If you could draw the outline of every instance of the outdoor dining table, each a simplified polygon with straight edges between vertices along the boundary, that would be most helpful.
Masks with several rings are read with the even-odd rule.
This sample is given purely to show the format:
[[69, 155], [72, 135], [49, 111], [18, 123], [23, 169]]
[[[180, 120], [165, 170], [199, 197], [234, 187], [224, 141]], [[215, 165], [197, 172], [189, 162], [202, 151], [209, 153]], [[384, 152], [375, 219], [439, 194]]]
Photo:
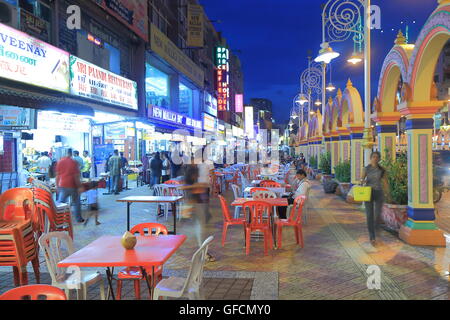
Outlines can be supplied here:
[[[237, 198], [230, 204], [233, 206], [243, 206], [245, 202], [254, 201], [261, 201], [265, 202], [269, 204], [273, 207], [287, 207], [289, 206], [288, 199], [286, 198], [263, 198], [259, 199], [249, 198]], [[276, 249], [276, 245], [277, 246], [275, 233], [274, 212], [275, 211], [271, 210], [270, 218], [270, 222], [272, 227], [272, 230], [273, 242]]]
[[[152, 299], [155, 285], [155, 268], [163, 265], [185, 241], [187, 237], [184, 235], [162, 235], [158, 236], [137, 236], [137, 243], [133, 250], [126, 250], [121, 243], [121, 236], [103, 236], [58, 263], [57, 267], [66, 268], [73, 266], [81, 267], [89, 267], [106, 268], [106, 272], [110, 295], [115, 300], [114, 290], [112, 284], [114, 271], [114, 267], [140, 267], [142, 273], [146, 280], [150, 295], [150, 299]], [[150, 283], [146, 268], [152, 268], [151, 283]]]
[[136, 202], [139, 203], [170, 203], [172, 207], [174, 226], [174, 231], [169, 231], [169, 235], [170, 234], [176, 235], [176, 208], [177, 202], [184, 198], [181, 196], [129, 196], [115, 201], [120, 202], [127, 202], [127, 230], [130, 231], [130, 210], [131, 204]]
[[[284, 187], [277, 188], [275, 187], [263, 187], [266, 189], [272, 192], [273, 192], [279, 196], [284, 194], [285, 192], [286, 194], [286, 188]], [[250, 195], [250, 190], [254, 187], [246, 187], [244, 190], [244, 194]]]

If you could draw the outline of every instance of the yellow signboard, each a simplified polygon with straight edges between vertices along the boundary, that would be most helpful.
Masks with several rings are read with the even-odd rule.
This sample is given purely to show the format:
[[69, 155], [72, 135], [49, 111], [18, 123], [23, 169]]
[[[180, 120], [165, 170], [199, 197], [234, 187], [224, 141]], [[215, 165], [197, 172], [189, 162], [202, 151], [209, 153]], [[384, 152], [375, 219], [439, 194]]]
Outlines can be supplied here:
[[202, 6], [192, 4], [188, 4], [188, 24], [187, 47], [203, 47], [204, 45], [203, 20], [204, 16]]
[[169, 39], [158, 29], [155, 25], [151, 24], [150, 33], [150, 42], [151, 50], [153, 51], [179, 71], [189, 78], [201, 88], [203, 88], [204, 84], [204, 72]]

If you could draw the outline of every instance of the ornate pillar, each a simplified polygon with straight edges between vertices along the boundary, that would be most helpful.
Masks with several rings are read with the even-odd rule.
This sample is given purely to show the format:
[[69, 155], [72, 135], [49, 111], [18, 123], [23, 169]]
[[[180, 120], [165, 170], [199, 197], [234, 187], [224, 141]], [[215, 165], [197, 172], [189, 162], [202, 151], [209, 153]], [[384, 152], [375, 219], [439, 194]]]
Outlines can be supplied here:
[[397, 125], [400, 119], [400, 113], [396, 112], [386, 113], [379, 112], [371, 116], [377, 124], [376, 128], [378, 137], [378, 149], [381, 153], [382, 159], [386, 159], [388, 152], [394, 161], [396, 157], [396, 153], [397, 129]]
[[325, 135], [324, 133], [324, 138], [325, 148], [324, 153], [329, 152], [331, 152], [331, 138], [330, 134], [326, 133]]
[[339, 135], [337, 131], [331, 133], [331, 173], [333, 174], [335, 173], [334, 168], [339, 162], [339, 156], [340, 158], [339, 151]]
[[442, 231], [438, 229], [435, 223], [435, 212], [433, 198], [433, 174], [432, 147], [433, 121], [432, 117], [435, 113], [442, 105], [437, 106], [438, 101], [429, 102], [430, 106], [409, 107], [405, 107], [399, 111], [407, 117], [406, 128], [407, 132], [408, 166], [408, 220], [401, 228], [399, 234], [400, 238], [406, 242], [413, 245], [422, 245], [445, 246], [445, 239]]
[[350, 132], [351, 150], [351, 183], [354, 184], [359, 184], [362, 177], [364, 165], [364, 150], [362, 146], [363, 141], [364, 129], [364, 124], [356, 124], [347, 126]]
[[347, 161], [350, 160], [350, 132], [347, 128], [341, 127], [342, 128], [338, 128], [339, 138], [339, 162]]

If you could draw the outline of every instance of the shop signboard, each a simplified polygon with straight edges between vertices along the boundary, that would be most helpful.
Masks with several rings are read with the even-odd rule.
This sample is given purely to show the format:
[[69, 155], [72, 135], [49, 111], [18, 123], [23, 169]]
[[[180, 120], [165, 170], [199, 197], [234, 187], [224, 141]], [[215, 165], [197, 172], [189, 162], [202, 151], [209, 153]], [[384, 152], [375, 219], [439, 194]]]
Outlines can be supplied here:
[[172, 124], [179, 126], [179, 125], [194, 129], [202, 130], [202, 121], [193, 119], [181, 114], [175, 112], [170, 110], [155, 106], [148, 106], [148, 118], [160, 120]]
[[215, 117], [217, 117], [217, 99], [207, 92], [205, 92], [205, 98], [204, 105], [205, 103], [204, 111], [214, 116]]
[[216, 88], [218, 92], [218, 111], [225, 111], [229, 110], [229, 100], [230, 96], [229, 91], [229, 50], [224, 47], [220, 46], [216, 48], [215, 53], [216, 75]]
[[131, 80], [122, 77], [72, 55], [70, 57], [70, 92], [74, 95], [116, 105], [134, 110], [138, 110], [137, 89], [137, 83]]
[[137, 0], [92, 0], [100, 6], [109, 13], [121, 21], [126, 25], [134, 32], [144, 40], [147, 41], [148, 39], [148, 15], [147, 17], [148, 10], [147, 1]]
[[150, 49], [166, 61], [172, 66], [186, 76], [201, 88], [204, 86], [204, 74], [203, 70], [199, 67], [186, 55], [163, 33], [158, 29], [155, 25], [151, 24], [150, 31], [151, 31], [150, 38]]
[[90, 120], [86, 118], [72, 114], [57, 113], [53, 112], [45, 111], [38, 111], [38, 119], [37, 123], [38, 129], [44, 129], [51, 130], [55, 132], [64, 131], [73, 131], [82, 132], [86, 133], [90, 131]]
[[117, 123], [119, 124], [115, 124], [105, 125], [105, 139], [110, 140], [122, 140], [126, 138], [126, 126], [121, 123]]
[[39, 39], [48, 43], [50, 39], [50, 24], [46, 21], [34, 15], [23, 9], [20, 9], [20, 29], [26, 33]]
[[35, 121], [34, 120], [35, 110], [26, 108], [14, 107], [12, 106], [0, 105], [0, 130], [26, 130], [33, 129]]
[[187, 44], [188, 47], [203, 47], [204, 45], [203, 16], [204, 18], [203, 9], [201, 5], [192, 4], [188, 4], [188, 17], [187, 21], [188, 25]]
[[255, 130], [254, 129], [254, 114], [253, 107], [251, 106], [246, 106], [245, 109], [245, 132], [249, 139], [253, 139]]
[[36, 86], [47, 88], [53, 90], [69, 93], [69, 53], [30, 36], [27, 34], [0, 23], [0, 77]]
[[216, 131], [216, 118], [206, 113], [203, 113], [203, 129], [206, 131]]
[[100, 164], [104, 162], [109, 156], [110, 155], [112, 155], [115, 148], [113, 144], [99, 144], [101, 145], [96, 145], [94, 149], [94, 160], [95, 164]]
[[243, 108], [243, 94], [236, 94], [235, 97], [235, 112], [238, 113], [242, 113], [244, 111]]

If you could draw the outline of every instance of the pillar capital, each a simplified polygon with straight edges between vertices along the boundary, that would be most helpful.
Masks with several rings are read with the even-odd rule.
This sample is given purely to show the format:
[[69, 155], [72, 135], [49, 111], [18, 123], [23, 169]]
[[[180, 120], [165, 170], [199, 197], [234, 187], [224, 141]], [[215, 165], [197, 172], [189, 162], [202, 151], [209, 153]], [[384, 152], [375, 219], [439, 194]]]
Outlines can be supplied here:
[[363, 133], [365, 128], [363, 123], [359, 124], [351, 124], [347, 125], [347, 128], [352, 134], [357, 133]]
[[400, 112], [375, 112], [371, 117], [377, 124], [378, 125], [396, 125], [399, 120], [400, 120], [401, 116]]
[[401, 114], [407, 117], [407, 119], [422, 119], [433, 118], [433, 117], [437, 111], [444, 107], [445, 103], [444, 101], [428, 101], [424, 102], [405, 102], [398, 105], [398, 109]]
[[345, 136], [350, 135], [350, 132], [347, 127], [341, 127], [337, 128], [337, 131], [340, 136]]

